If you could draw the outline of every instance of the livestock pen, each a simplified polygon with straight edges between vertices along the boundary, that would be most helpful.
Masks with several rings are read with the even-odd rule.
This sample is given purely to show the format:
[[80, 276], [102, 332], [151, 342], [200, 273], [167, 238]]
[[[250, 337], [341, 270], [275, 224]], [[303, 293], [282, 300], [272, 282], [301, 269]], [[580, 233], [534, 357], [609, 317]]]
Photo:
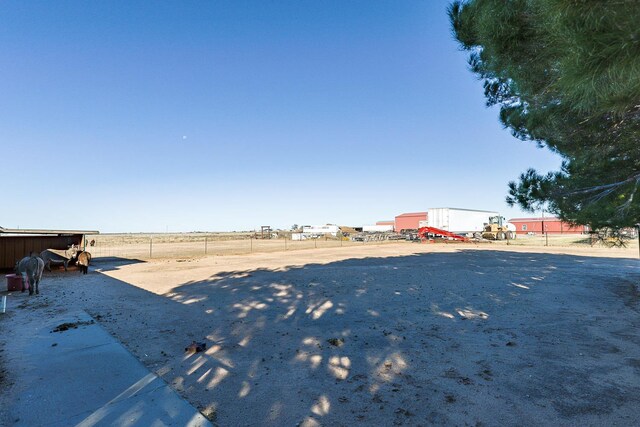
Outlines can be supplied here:
[[0, 270], [7, 270], [13, 268], [16, 261], [32, 252], [39, 253], [47, 249], [61, 250], [65, 250], [74, 245], [81, 247], [84, 245], [84, 239], [86, 235], [99, 235], [99, 231], [91, 230], [56, 230], [34, 229], [9, 229], [0, 227]]

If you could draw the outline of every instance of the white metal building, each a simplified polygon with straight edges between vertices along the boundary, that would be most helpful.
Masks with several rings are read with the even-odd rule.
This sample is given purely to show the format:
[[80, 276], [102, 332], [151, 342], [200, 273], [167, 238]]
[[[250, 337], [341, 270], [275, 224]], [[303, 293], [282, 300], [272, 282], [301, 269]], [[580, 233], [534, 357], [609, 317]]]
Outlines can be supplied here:
[[303, 234], [315, 235], [318, 234], [329, 234], [335, 236], [340, 232], [340, 228], [336, 225], [330, 224], [324, 225], [303, 226]]

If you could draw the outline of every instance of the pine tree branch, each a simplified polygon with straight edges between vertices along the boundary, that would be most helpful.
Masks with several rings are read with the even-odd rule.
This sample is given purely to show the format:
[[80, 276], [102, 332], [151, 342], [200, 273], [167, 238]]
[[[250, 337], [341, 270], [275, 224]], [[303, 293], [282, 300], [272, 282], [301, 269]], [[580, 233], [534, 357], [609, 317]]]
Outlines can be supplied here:
[[602, 185], [590, 187], [566, 193], [563, 195], [572, 195], [585, 194], [592, 193], [598, 191], [610, 193], [619, 187], [630, 183], [634, 181], [638, 182], [640, 179], [640, 172], [639, 172], [626, 179], [625, 180], [609, 184]]
[[618, 208], [618, 212], [623, 215], [630, 207], [640, 184], [640, 176], [636, 179], [635, 184], [633, 190], [630, 195], [627, 201], [622, 205]]

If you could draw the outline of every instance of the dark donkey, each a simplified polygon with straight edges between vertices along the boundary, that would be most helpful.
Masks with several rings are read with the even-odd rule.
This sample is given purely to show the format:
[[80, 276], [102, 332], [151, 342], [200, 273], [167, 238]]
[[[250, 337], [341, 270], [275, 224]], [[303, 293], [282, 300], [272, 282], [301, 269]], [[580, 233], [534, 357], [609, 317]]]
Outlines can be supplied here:
[[16, 263], [15, 270], [16, 274], [20, 274], [24, 280], [26, 275], [29, 281], [29, 295], [33, 295], [33, 293], [39, 294], [39, 285], [44, 268], [44, 262], [40, 257], [32, 255], [32, 256], [25, 257]]
[[46, 270], [50, 272], [52, 266], [56, 266], [63, 265], [66, 272], [68, 268], [69, 259], [68, 259], [57, 254], [52, 251], [47, 249], [47, 250], [41, 252], [40, 256], [44, 262]]

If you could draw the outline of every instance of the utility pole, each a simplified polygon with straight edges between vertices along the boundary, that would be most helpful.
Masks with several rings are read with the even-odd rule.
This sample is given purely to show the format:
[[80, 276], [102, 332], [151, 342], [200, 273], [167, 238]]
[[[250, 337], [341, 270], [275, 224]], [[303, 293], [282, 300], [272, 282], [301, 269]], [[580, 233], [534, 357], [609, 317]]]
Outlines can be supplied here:
[[542, 213], [542, 231], [545, 236], [545, 246], [548, 246], [548, 233], [546, 232], [544, 218], [544, 214], [545, 212], [543, 208]]

